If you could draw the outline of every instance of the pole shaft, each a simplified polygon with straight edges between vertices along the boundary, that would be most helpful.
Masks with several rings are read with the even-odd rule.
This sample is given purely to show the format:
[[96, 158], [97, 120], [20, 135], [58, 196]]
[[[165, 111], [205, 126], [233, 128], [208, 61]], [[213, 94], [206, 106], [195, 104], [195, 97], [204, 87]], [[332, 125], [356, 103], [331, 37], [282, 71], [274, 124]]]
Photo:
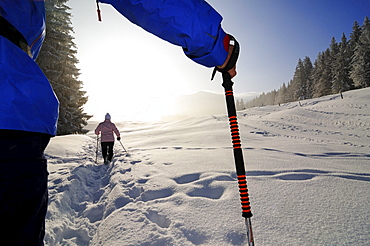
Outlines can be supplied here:
[[96, 153], [96, 158], [95, 163], [97, 163], [98, 155], [98, 150], [99, 142], [99, 138], [97, 134], [97, 140]]
[[245, 222], [247, 230], [248, 246], [254, 246], [254, 239], [252, 229], [251, 218], [245, 218]]
[[124, 150], [124, 151], [128, 153], [127, 151], [120, 140], [119, 141], [120, 143]]

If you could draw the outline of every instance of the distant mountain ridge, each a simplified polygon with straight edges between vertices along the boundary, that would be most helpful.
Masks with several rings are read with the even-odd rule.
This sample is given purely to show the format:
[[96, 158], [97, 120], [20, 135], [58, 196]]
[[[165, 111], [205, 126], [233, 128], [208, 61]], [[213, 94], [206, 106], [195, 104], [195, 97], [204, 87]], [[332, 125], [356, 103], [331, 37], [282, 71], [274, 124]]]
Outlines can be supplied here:
[[[176, 99], [174, 103], [172, 112], [176, 112], [180, 116], [196, 116], [207, 115], [222, 114], [226, 113], [225, 98], [223, 94], [212, 93], [210, 92], [200, 91], [196, 93], [189, 95], [183, 95]], [[235, 100], [241, 99], [245, 102], [254, 98], [260, 93], [250, 92], [248, 93], [244, 93], [235, 95]]]

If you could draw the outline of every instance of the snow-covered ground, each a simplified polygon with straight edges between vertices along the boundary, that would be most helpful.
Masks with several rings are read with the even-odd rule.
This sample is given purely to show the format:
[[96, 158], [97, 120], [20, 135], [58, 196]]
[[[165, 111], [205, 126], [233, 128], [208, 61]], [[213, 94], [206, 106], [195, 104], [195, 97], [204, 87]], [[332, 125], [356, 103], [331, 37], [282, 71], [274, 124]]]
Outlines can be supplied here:
[[[122, 134], [122, 142], [130, 154], [125, 153], [119, 143], [115, 143], [115, 158], [110, 166], [101, 165], [102, 159], [99, 154], [98, 164], [95, 164], [96, 138], [92, 131], [85, 136], [78, 135], [54, 137], [45, 152], [49, 161], [49, 177], [50, 201], [47, 223], [46, 245], [103, 245], [107, 246], [150, 245], [245, 245], [245, 225], [242, 217], [228, 123], [227, 115], [210, 115], [173, 122], [115, 122]], [[344, 100], [337, 95], [303, 101], [301, 107], [296, 103], [255, 108], [239, 112], [239, 121], [253, 215], [252, 222], [256, 245], [370, 245], [370, 88], [344, 93]], [[88, 129], [94, 129], [98, 122], [91, 122]]]

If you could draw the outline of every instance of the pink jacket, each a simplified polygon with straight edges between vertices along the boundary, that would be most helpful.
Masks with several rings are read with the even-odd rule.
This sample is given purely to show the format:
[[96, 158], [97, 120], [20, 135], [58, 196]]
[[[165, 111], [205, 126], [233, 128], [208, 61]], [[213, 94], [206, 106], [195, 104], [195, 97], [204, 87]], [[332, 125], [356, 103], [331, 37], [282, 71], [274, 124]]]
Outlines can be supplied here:
[[95, 130], [95, 134], [98, 135], [99, 135], [101, 131], [101, 142], [114, 142], [114, 138], [113, 131], [117, 137], [120, 137], [120, 133], [116, 127], [114, 123], [113, 124], [110, 120], [106, 120], [103, 122], [101, 122]]

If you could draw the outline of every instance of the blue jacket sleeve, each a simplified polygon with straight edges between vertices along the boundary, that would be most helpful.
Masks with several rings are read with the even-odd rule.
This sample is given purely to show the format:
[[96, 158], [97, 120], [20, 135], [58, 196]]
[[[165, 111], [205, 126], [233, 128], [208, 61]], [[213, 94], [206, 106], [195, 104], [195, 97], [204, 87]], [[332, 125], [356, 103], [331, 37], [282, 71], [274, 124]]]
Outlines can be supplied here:
[[221, 26], [222, 17], [209, 4], [203, 0], [169, 0], [165, 1], [157, 0], [99, 0], [100, 2], [110, 4], [125, 17], [135, 24], [141, 27], [151, 33], [175, 45], [181, 46], [188, 57], [194, 61], [204, 66], [211, 67], [222, 65], [226, 59], [227, 53], [224, 43], [224, 39], [226, 35]]
[[34, 61], [39, 53], [45, 34], [45, 4], [44, 0], [0, 0], [0, 16], [4, 19], [23, 36], [27, 43], [30, 48], [32, 58], [22, 49], [15, 43], [5, 35], [0, 35], [0, 129], [17, 130], [33, 132], [44, 133], [55, 136], [58, 117], [58, 101], [47, 78], [42, 71]]
[[45, 37], [45, 11], [44, 0], [31, 0], [33, 1], [16, 0], [8, 1], [0, 0], [0, 15], [6, 19], [22, 34], [31, 50], [32, 58], [36, 59], [38, 55], [43, 42]]

